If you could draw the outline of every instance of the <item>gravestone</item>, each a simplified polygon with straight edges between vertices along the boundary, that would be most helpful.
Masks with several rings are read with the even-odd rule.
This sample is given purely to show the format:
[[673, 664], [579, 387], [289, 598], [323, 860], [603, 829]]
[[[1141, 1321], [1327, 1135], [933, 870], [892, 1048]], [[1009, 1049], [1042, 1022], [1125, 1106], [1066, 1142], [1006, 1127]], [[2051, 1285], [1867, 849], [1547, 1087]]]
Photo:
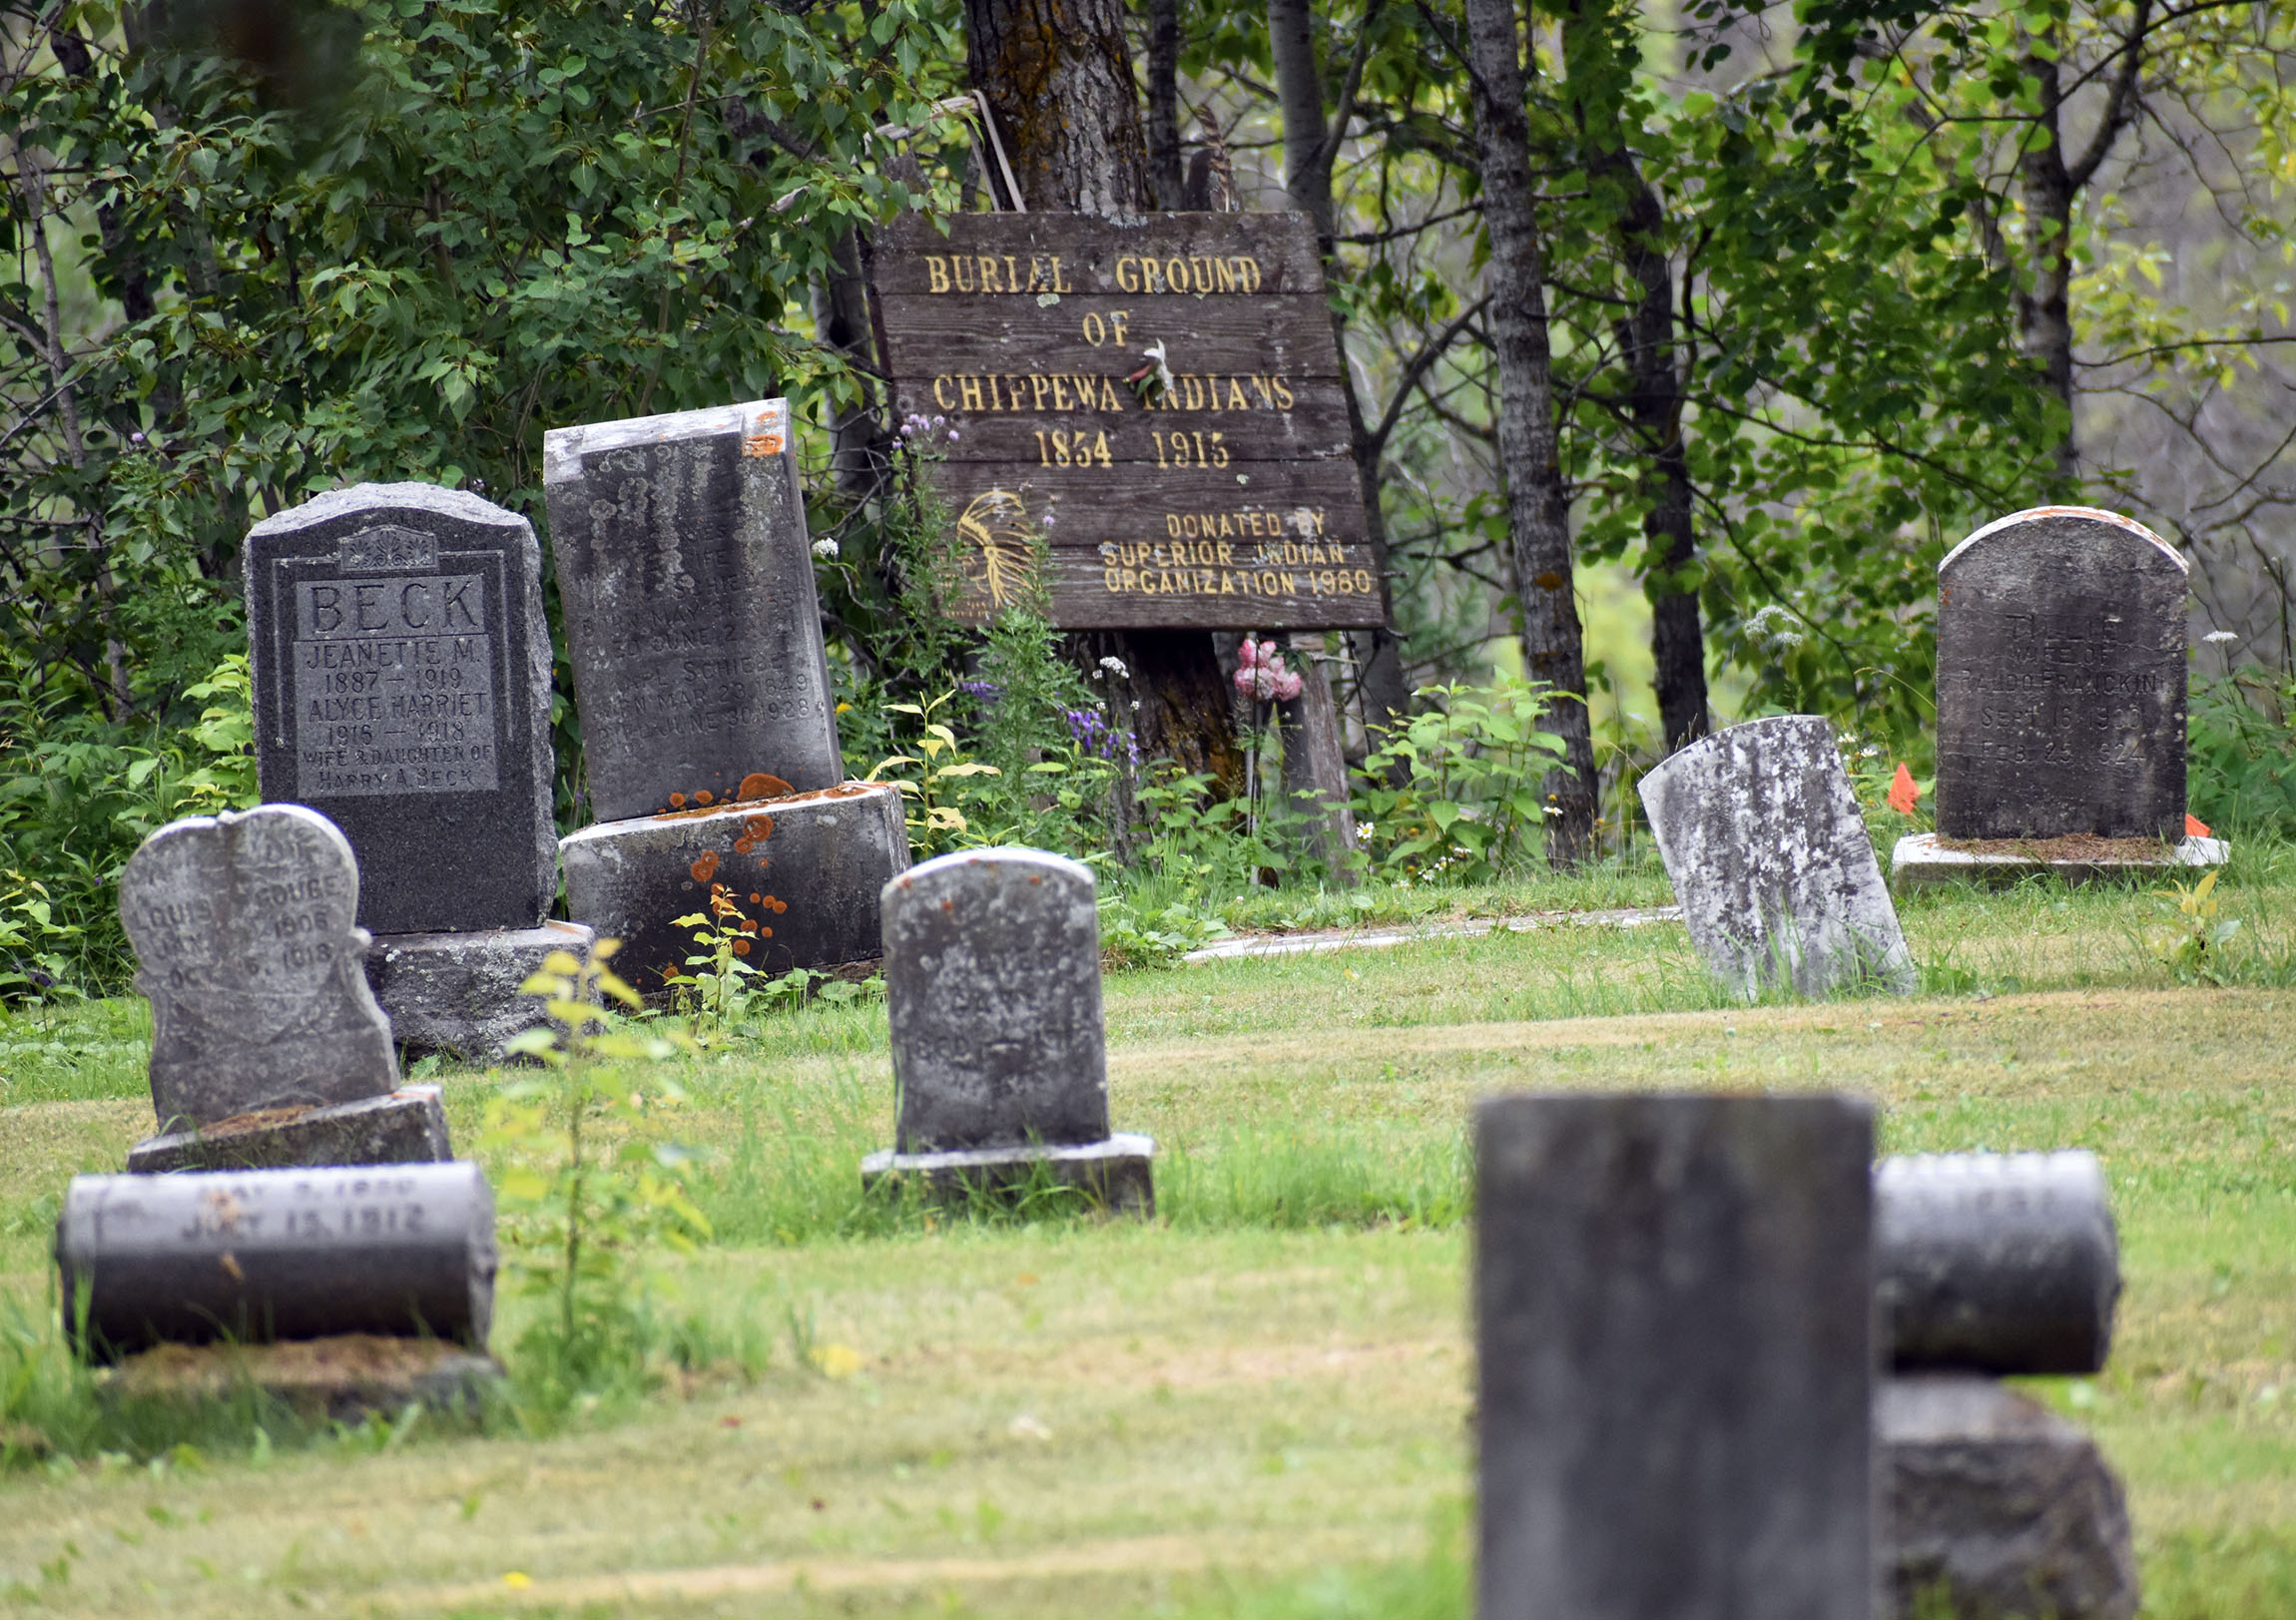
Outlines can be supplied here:
[[260, 780], [266, 801], [305, 804], [332, 818], [350, 841], [365, 877], [359, 920], [381, 940], [366, 960], [369, 980], [408, 1047], [486, 1058], [539, 1016], [517, 988], [552, 949], [584, 950], [587, 932], [545, 919], [558, 887], [550, 732], [551, 648], [542, 602], [539, 550], [527, 520], [473, 494], [418, 482], [335, 490], [267, 519], [250, 530], [244, 554]]
[[1892, 864], [1900, 883], [1963, 877], [2012, 879], [2038, 867], [2078, 879], [2119, 868], [2221, 862], [2220, 841], [2186, 836], [2188, 565], [2165, 541], [2134, 520], [2092, 508], [2059, 505], [2019, 512], [1987, 525], [1957, 546], [1940, 565], [1937, 668], [1938, 734], [1935, 834], [1910, 834]]
[[886, 884], [882, 900], [884, 961], [897, 1107], [895, 1147], [863, 1161], [864, 1183], [886, 1176], [915, 1177], [936, 1192], [1007, 1188], [1041, 1178], [1081, 1188], [1108, 1208], [1152, 1215], [1152, 1140], [1139, 1135], [1111, 1135], [1107, 1094], [1095, 879], [1089, 867], [1057, 855], [1021, 847], [958, 851], [923, 863]]
[[1876, 1593], [1872, 1452], [1871, 1112], [1854, 1098], [1640, 1096], [1499, 1097], [1476, 1109], [1474, 1279], [1478, 1372], [1478, 1614], [1482, 1620], [1663, 1620], [1706, 1614], [1745, 1620], [1815, 1620], [1869, 1615]]
[[1714, 973], [1741, 996], [1781, 988], [1812, 997], [1870, 981], [1911, 992], [1918, 979], [1828, 721], [1788, 715], [1733, 726], [1681, 749], [1642, 778], [1639, 793], [1693, 943]]
[[130, 1150], [131, 1169], [160, 1171], [220, 1154], [241, 1162], [413, 1160], [450, 1157], [438, 1098], [419, 1090], [400, 1091], [391, 1031], [360, 970], [369, 936], [355, 925], [360, 875], [348, 843], [327, 818], [301, 806], [268, 806], [248, 812], [179, 819], [149, 836], [122, 870], [119, 904], [123, 925], [140, 963], [136, 984], [152, 1006], [154, 1030], [150, 1077], [160, 1134]]
[[845, 782], [787, 401], [774, 400], [551, 430], [545, 436], [545, 487], [565, 625], [583, 731], [591, 809], [599, 820], [562, 841], [570, 914], [625, 944], [616, 968], [634, 987], [659, 998], [696, 947], [674, 918], [709, 910], [713, 884], [754, 925], [755, 963], [776, 971], [873, 958], [878, 951], [877, 892], [907, 861], [905, 816], [895, 788]]
[[311, 1168], [73, 1178], [58, 1225], [56, 1247], [67, 1332], [82, 1354], [108, 1359], [161, 1343], [198, 1344], [221, 1339], [244, 1343], [363, 1334], [448, 1340], [483, 1348], [490, 1320], [496, 1258], [492, 1193], [476, 1164], [455, 1162], [367, 1169]]

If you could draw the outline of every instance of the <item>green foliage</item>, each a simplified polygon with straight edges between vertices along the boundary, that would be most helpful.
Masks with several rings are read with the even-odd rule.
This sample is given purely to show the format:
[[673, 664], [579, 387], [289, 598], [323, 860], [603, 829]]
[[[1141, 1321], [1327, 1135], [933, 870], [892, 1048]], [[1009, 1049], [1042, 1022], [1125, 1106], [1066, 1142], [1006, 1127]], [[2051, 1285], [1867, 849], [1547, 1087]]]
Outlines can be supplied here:
[[1490, 881], [1543, 848], [1544, 777], [1564, 757], [1561, 738], [1537, 725], [1555, 700], [1550, 688], [1515, 677], [1502, 677], [1485, 688], [1456, 683], [1420, 689], [1431, 708], [1386, 731], [1380, 746], [1367, 757], [1358, 807], [1359, 825], [1367, 825], [1379, 865], [1423, 878], [1439, 874], [1461, 882]]
[[2187, 800], [2194, 814], [2223, 834], [2296, 837], [2296, 675], [2250, 666], [2217, 679], [2193, 678], [2190, 689]]
[[495, 1163], [494, 1185], [516, 1289], [552, 1305], [519, 1340], [516, 1372], [527, 1402], [544, 1413], [563, 1409], [583, 1394], [641, 1379], [652, 1331], [644, 1307], [644, 1251], [654, 1243], [685, 1251], [710, 1235], [710, 1224], [684, 1190], [685, 1152], [660, 1136], [661, 1117], [684, 1101], [680, 1086], [648, 1066], [693, 1044], [679, 1035], [659, 1036], [631, 1029], [605, 1004], [609, 998], [635, 1010], [642, 1004], [636, 992], [606, 968], [615, 942], [597, 941], [586, 960], [554, 951], [522, 988], [543, 1000], [550, 1025], [517, 1036], [509, 1049], [545, 1064], [545, 1076], [505, 1084], [487, 1104], [483, 1144]]
[[2178, 883], [2152, 892], [2170, 908], [2173, 918], [2171, 928], [2155, 934], [2152, 941], [2153, 956], [2181, 982], [2225, 983], [2225, 947], [2242, 928], [2240, 919], [2219, 916], [2219, 901], [2214, 892], [2220, 873], [2212, 869], [2193, 884]]

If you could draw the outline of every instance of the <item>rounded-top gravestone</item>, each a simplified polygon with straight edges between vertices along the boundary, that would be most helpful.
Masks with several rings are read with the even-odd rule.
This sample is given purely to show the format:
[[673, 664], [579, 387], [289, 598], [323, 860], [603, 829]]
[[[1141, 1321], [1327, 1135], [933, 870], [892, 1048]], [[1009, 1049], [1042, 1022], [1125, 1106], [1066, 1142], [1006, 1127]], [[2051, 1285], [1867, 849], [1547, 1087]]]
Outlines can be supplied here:
[[898, 1095], [897, 1152], [907, 1154], [966, 1149], [1098, 1143], [1109, 1137], [1095, 879], [1088, 866], [1035, 849], [994, 848], [951, 853], [920, 864], [886, 883], [881, 906], [892, 1058]]
[[537, 928], [557, 892], [550, 737], [551, 653], [541, 594], [539, 548], [527, 520], [473, 494], [423, 483], [363, 484], [321, 495], [252, 528], [244, 553], [260, 781], [265, 800], [316, 808], [341, 827], [368, 875], [359, 921], [385, 934]]
[[2164, 540], [2133, 520], [2089, 507], [2053, 506], [2019, 512], [1987, 525], [1954, 548], [1939, 568], [1937, 829], [1946, 838], [2157, 837], [2174, 843], [2185, 834], [2188, 565]]
[[348, 841], [323, 815], [300, 806], [267, 806], [251, 811], [179, 820], [154, 832], [130, 859], [120, 879], [120, 915], [139, 960], [137, 987], [151, 1002], [154, 1024], [150, 1077], [161, 1129], [202, 1126], [258, 1110], [351, 1102], [391, 1091], [398, 1081], [390, 1029], [363, 976], [361, 961], [370, 939], [356, 924], [359, 872]]

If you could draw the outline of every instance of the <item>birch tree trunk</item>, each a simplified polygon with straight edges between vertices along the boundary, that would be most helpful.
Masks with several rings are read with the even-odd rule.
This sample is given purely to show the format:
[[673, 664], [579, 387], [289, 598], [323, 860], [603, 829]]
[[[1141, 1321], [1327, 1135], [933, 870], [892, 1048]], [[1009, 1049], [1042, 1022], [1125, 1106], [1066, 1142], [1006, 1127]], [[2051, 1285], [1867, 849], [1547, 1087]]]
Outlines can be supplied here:
[[1546, 721], [1565, 743], [1565, 762], [1545, 779], [1548, 858], [1557, 867], [1575, 866], [1592, 852], [1595, 779], [1585, 688], [1582, 631], [1576, 608], [1566, 495], [1558, 459], [1551, 359], [1544, 291], [1543, 252], [1535, 218], [1519, 22], [1512, 0], [1465, 0], [1476, 153], [1481, 171], [1484, 221], [1489, 240], [1490, 336], [1500, 392], [1495, 434], [1508, 514], [1513, 581], [1521, 607], [1523, 649], [1528, 675], [1562, 694]]

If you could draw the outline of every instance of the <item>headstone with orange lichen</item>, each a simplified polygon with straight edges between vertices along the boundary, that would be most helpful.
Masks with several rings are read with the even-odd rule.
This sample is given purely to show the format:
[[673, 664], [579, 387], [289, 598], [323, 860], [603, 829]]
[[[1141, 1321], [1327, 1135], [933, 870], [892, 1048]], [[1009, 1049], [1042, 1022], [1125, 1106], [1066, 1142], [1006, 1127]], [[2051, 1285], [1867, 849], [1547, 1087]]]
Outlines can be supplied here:
[[907, 863], [905, 819], [896, 789], [845, 781], [787, 401], [769, 400], [549, 431], [545, 440], [546, 497], [585, 752], [589, 811], [600, 819], [561, 841], [570, 914], [623, 944], [616, 971], [647, 995], [664, 996], [698, 947], [679, 917], [702, 913], [733, 934], [750, 964], [771, 973], [871, 959], [878, 954], [877, 891]]

